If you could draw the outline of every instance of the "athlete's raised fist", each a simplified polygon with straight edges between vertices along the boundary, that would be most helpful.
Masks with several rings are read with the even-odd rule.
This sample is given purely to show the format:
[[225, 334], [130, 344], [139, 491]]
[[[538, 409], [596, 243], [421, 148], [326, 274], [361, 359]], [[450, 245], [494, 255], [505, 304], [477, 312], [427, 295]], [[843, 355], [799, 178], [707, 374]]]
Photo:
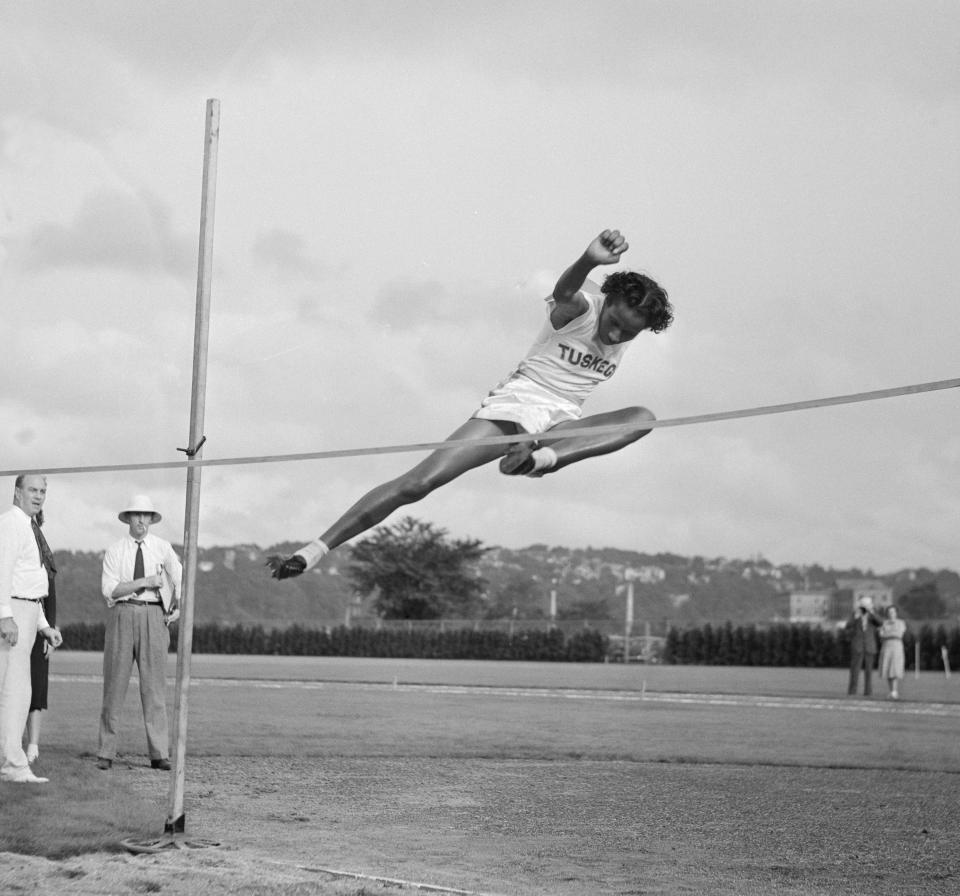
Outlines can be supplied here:
[[619, 261], [621, 255], [628, 250], [629, 246], [626, 240], [618, 230], [609, 229], [604, 231], [587, 247], [586, 254], [595, 264], [613, 264]]

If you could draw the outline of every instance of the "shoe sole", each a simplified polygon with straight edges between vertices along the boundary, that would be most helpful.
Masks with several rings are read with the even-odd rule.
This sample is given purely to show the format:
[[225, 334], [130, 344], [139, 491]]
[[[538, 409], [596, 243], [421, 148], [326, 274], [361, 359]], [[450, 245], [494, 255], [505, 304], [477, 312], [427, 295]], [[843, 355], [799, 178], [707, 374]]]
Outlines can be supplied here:
[[502, 474], [509, 475], [524, 475], [532, 471], [534, 467], [534, 463], [532, 457], [533, 449], [525, 448], [524, 449], [510, 452], [501, 459], [499, 467]]

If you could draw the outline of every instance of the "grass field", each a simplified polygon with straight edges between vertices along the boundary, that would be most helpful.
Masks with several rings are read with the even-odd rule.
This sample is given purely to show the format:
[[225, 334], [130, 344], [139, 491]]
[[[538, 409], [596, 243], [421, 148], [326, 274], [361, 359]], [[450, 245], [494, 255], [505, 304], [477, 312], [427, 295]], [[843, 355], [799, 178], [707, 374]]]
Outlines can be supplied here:
[[960, 888], [960, 678], [927, 673], [904, 682], [905, 700], [846, 698], [844, 670], [767, 669], [198, 656], [193, 661], [185, 775], [187, 837], [207, 848], [133, 857], [119, 850], [119, 840], [159, 838], [169, 806], [169, 775], [149, 770], [134, 682], [128, 697], [121, 759], [109, 774], [95, 769], [100, 656], [65, 652], [56, 657], [38, 772], [52, 777], [45, 787], [0, 786], [5, 811], [0, 820], [0, 890], [20, 892], [178, 893], [175, 874], [189, 870], [195, 883], [182, 893], [351, 894], [433, 892], [574, 896], [614, 894], [957, 894]]

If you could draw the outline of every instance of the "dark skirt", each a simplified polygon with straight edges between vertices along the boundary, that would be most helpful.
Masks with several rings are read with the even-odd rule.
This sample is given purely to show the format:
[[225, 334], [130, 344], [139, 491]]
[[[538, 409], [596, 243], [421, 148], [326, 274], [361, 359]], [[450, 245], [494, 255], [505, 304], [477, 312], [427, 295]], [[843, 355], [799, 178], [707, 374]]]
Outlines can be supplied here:
[[[32, 693], [30, 707], [30, 711], [47, 709], [49, 668], [49, 658], [44, 656], [43, 646], [44, 638], [38, 633], [31, 654], [31, 677]], [[47, 597], [44, 602], [44, 613], [50, 625], [56, 625], [56, 590], [54, 577], [50, 576], [48, 580], [49, 589]]]
[[44, 646], [45, 640], [42, 636], [37, 635], [31, 654], [31, 679], [32, 693], [29, 711], [47, 710], [49, 667], [49, 660], [44, 654]]

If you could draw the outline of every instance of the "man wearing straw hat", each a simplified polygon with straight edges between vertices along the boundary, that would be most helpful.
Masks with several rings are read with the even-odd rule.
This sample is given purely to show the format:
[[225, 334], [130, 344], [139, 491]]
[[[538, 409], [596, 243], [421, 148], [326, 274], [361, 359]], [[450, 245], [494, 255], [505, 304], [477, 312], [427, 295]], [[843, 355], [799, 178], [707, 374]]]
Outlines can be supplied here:
[[148, 528], [162, 519], [147, 495], [134, 495], [117, 518], [128, 526], [128, 534], [108, 548], [103, 559], [101, 589], [109, 610], [105, 634], [103, 693], [97, 765], [100, 770], [109, 770], [116, 758], [120, 717], [134, 661], [139, 669], [140, 693], [151, 768], [170, 771], [168, 730], [165, 694], [165, 671], [170, 638], [168, 626], [178, 615], [177, 606], [182, 575], [180, 560], [168, 542], [150, 533]]

